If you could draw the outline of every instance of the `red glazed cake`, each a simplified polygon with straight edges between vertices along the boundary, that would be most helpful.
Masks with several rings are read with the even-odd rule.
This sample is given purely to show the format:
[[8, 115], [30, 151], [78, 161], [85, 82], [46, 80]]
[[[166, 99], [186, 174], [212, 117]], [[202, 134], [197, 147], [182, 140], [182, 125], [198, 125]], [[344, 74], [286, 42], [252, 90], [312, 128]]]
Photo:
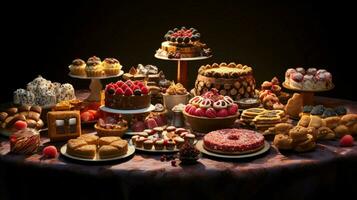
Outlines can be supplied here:
[[213, 131], [205, 135], [203, 139], [204, 148], [210, 151], [222, 154], [240, 154], [251, 153], [259, 150], [264, 147], [264, 136], [257, 132], [251, 130], [243, 129], [220, 129], [222, 130]]
[[119, 81], [115, 83], [111, 83], [106, 86], [105, 93], [105, 106], [109, 108], [123, 110], [141, 109], [148, 108], [151, 103], [151, 98], [149, 94], [149, 90], [144, 82], [138, 81], [131, 82], [133, 81], [128, 80], [127, 82]]

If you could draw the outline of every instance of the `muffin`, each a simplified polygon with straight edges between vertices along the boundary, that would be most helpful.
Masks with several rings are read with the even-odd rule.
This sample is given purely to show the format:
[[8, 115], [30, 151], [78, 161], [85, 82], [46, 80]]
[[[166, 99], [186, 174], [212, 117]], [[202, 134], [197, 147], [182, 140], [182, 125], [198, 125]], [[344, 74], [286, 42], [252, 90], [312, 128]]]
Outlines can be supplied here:
[[115, 75], [119, 74], [121, 67], [121, 66], [118, 60], [114, 58], [107, 58], [103, 61], [102, 66], [103, 64], [103, 69], [106, 75], [108, 76]]
[[135, 145], [136, 144], [136, 140], [140, 137], [139, 135], [135, 135], [130, 139], [132, 140], [132, 144]]
[[156, 140], [154, 144], [155, 149], [158, 150], [163, 150], [164, 146], [164, 140], [162, 139], [158, 139], [160, 140]]
[[176, 148], [179, 149], [181, 148], [185, 141], [182, 137], [175, 137], [174, 140], [176, 144]]
[[144, 148], [144, 149], [151, 150], [153, 146], [153, 141], [151, 140], [146, 140], [146, 142], [145, 140], [143, 144]]
[[143, 147], [143, 144], [146, 139], [147, 141], [147, 139], [143, 137], [138, 137], [140, 138], [136, 139], [136, 144], [135, 142], [136, 147], [141, 148]]
[[173, 150], [175, 148], [175, 144], [174, 140], [170, 139], [168, 141], [167, 139], [166, 145], [166, 149], [169, 150]]
[[86, 68], [86, 63], [81, 59], [77, 59], [73, 60], [71, 65], [69, 66], [70, 72], [73, 75], [84, 76], [86, 75], [85, 66]]
[[87, 64], [85, 70], [88, 77], [99, 77], [104, 75], [104, 73], [102, 65], [100, 58], [93, 56], [88, 59]]

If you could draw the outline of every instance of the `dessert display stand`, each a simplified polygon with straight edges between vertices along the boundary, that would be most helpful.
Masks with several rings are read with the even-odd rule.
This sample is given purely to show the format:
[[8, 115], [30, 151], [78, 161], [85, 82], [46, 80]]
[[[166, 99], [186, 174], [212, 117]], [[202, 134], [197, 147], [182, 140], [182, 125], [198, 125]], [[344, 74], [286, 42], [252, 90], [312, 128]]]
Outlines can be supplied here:
[[332, 90], [334, 88], [334, 84], [333, 86], [327, 89], [317, 90], [306, 90], [294, 88], [290, 87], [289, 85], [284, 82], [282, 83], [283, 87], [289, 90], [300, 93], [303, 97], [303, 104], [306, 105], [314, 105], [314, 94], [317, 92], [324, 92]]
[[92, 102], [100, 102], [101, 98], [101, 91], [103, 90], [103, 86], [100, 80], [103, 79], [107, 79], [112, 78], [119, 77], [124, 74], [124, 71], [121, 70], [118, 75], [108, 76], [94, 77], [80, 76], [69, 74], [69, 76], [73, 78], [84, 79], [90, 79], [91, 81], [90, 85], [89, 86], [90, 91], [91, 91], [89, 96], [85, 99], [85, 101]]
[[187, 76], [188, 70], [188, 61], [202, 60], [207, 59], [213, 57], [211, 56], [204, 56], [189, 58], [169, 58], [161, 56], [157, 54], [155, 54], [155, 57], [162, 60], [167, 60], [176, 61], [178, 62], [177, 69], [177, 82], [182, 84], [186, 89], [188, 85], [188, 80]]

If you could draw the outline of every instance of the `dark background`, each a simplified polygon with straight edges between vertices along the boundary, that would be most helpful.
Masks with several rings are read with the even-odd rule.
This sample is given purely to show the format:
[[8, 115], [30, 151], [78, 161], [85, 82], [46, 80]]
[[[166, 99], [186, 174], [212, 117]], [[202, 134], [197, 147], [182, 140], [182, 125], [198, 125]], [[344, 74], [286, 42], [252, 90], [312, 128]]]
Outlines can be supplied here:
[[[275, 4], [232, 1], [215, 1], [211, 2], [197, 1], [188, 2], [182, 1], [159, 1], [137, 2], [133, 1], [99, 2], [83, 1], [67, 3], [50, 1], [50, 3], [14, 3], [3, 8], [7, 13], [2, 13], [3, 29], [3, 63], [1, 77], [2, 92], [0, 102], [12, 100], [12, 93], [16, 88], [20, 88], [40, 74], [46, 78], [55, 81], [72, 83], [76, 89], [87, 88], [90, 81], [68, 78], [68, 66], [75, 57], [85, 59], [94, 55], [101, 57], [115, 57], [123, 64], [125, 71], [139, 63], [156, 65], [163, 70], [169, 79], [176, 79], [176, 62], [157, 60], [153, 55], [160, 45], [166, 32], [178, 26], [195, 27], [201, 32], [202, 38], [214, 51], [214, 56], [208, 60], [189, 62], [189, 82], [192, 89], [199, 65], [217, 62], [235, 62], [249, 65], [253, 67], [257, 84], [276, 76], [283, 81], [285, 70], [289, 67], [308, 67], [325, 68], [333, 74], [333, 80], [336, 86], [334, 90], [319, 95], [357, 100], [357, 96], [353, 91], [355, 74], [353, 73], [354, 57], [346, 48], [352, 47], [354, 36], [351, 32], [355, 23], [352, 20], [352, 7], [344, 4], [314, 3]], [[11, 79], [5, 81], [5, 76]]]

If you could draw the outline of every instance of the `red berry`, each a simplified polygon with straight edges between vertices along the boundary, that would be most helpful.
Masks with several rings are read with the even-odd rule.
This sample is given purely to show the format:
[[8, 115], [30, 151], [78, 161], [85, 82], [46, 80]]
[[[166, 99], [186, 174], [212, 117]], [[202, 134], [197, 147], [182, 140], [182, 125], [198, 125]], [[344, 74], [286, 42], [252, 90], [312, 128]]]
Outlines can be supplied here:
[[207, 111], [203, 108], [197, 108], [195, 112], [195, 115], [198, 116], [205, 116], [205, 111]]
[[127, 80], [125, 83], [126, 85], [130, 87], [132, 84], [133, 86], [133, 82], [131, 80]]
[[94, 120], [94, 115], [91, 113], [87, 111], [82, 113], [81, 112], [80, 118], [81, 116], [81, 120], [85, 122], [92, 121]]
[[116, 84], [118, 87], [122, 87], [124, 84], [124, 82], [122, 81], [117, 81]]
[[55, 158], [57, 155], [57, 151], [56, 147], [51, 145], [52, 146], [48, 146], [43, 149], [43, 156], [47, 157], [48, 158]]
[[145, 86], [141, 88], [141, 92], [144, 96], [145, 95], [149, 93], [149, 91], [148, 87]]
[[191, 106], [189, 110], [188, 111], [189, 114], [191, 115], [195, 115], [196, 113], [196, 107], [195, 106]]
[[124, 84], [121, 86], [121, 88], [124, 92], [127, 88], [130, 88], [128, 85]]
[[187, 104], [185, 107], [185, 112], [188, 113], [190, 108], [193, 106], [191, 104]]
[[236, 104], [232, 104], [228, 109], [228, 114], [231, 115], [235, 115], [237, 113], [238, 109], [238, 105]]
[[136, 85], [133, 84], [131, 87], [132, 90], [134, 91], [140, 89], [140, 87]]
[[124, 93], [124, 92], [122, 88], [117, 88], [115, 92], [116, 95], [123, 95]]
[[343, 147], [349, 147], [353, 146], [354, 142], [354, 138], [350, 135], [347, 135], [343, 136], [340, 140], [340, 146]]
[[217, 117], [227, 117], [229, 115], [227, 109], [222, 109], [217, 112]]
[[172, 166], [176, 167], [176, 160], [172, 160], [171, 163]]
[[211, 118], [215, 118], [217, 115], [217, 113], [214, 108], [209, 108], [206, 110], [206, 114], [205, 112], [206, 117]]
[[106, 85], [105, 91], [107, 91], [111, 89], [115, 90], [115, 87], [111, 84], [107, 84], [109, 85]]
[[27, 123], [24, 121], [19, 120], [14, 123], [14, 128], [18, 129], [16, 130], [20, 130], [26, 128], [27, 128]]
[[125, 96], [132, 96], [133, 94], [133, 92], [131, 88], [127, 88], [124, 93]]

